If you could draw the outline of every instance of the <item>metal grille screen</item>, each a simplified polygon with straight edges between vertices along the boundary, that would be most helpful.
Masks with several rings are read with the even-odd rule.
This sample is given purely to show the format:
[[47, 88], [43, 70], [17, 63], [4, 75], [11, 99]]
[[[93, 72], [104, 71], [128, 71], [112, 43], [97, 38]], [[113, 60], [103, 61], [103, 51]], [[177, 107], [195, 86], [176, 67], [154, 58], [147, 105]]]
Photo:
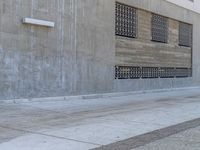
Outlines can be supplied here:
[[144, 67], [126, 66], [116, 66], [115, 69], [115, 78], [118, 79], [131, 79], [148, 78], [174, 78], [191, 77], [192, 75], [192, 69], [190, 68], [169, 68], [165, 67], [161, 68], [157, 67]]
[[121, 36], [129, 37], [131, 38], [135, 38], [137, 34], [137, 12], [135, 8], [119, 3], [116, 3], [116, 10], [115, 27], [115, 31], [116, 35]]
[[176, 72], [175, 68], [160, 68], [159, 72], [160, 78], [174, 78], [176, 76]]
[[159, 15], [153, 14], [152, 15], [152, 40], [155, 41], [160, 42], [167, 43], [168, 37], [168, 19], [165, 17]]
[[115, 78], [118, 79], [133, 79], [140, 78], [141, 76], [141, 69], [140, 67], [136, 67], [122, 66], [116, 66], [115, 71]]
[[179, 25], [179, 45], [184, 46], [191, 47], [192, 45], [192, 25], [191, 25], [184, 23], [180, 22]]

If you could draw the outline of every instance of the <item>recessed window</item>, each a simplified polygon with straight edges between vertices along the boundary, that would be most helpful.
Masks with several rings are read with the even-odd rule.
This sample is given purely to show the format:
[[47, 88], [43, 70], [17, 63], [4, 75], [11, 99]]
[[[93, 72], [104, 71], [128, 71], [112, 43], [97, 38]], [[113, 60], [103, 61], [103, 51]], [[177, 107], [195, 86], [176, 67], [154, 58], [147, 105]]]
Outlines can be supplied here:
[[115, 28], [115, 34], [119, 36], [123, 36], [127, 37], [134, 38], [137, 36], [137, 10], [134, 8], [130, 6], [122, 4], [117, 2], [116, 5]]
[[167, 43], [168, 39], [168, 19], [165, 17], [159, 15], [153, 14], [152, 15], [152, 41], [163, 42], [163, 43]]
[[191, 47], [192, 45], [192, 25], [185, 23], [180, 22], [179, 25], [179, 45], [182, 46]]

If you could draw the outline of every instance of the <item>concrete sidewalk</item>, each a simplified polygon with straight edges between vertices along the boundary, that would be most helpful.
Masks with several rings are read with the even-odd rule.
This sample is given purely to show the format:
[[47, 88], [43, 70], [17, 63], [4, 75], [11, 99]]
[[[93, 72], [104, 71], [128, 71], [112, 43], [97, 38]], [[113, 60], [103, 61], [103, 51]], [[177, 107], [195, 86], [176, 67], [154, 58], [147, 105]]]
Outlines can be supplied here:
[[131, 150], [200, 150], [200, 126], [194, 128], [192, 128], [171, 136], [158, 140], [155, 141], [140, 147], [133, 149]]
[[3, 150], [79, 150], [86, 150], [95, 148], [112, 143], [113, 143], [146, 133], [161, 129], [195, 119], [200, 118], [200, 89], [189, 89], [188, 90], [156, 93], [137, 94], [133, 95], [116, 97], [92, 99], [84, 99], [61, 101], [38, 102], [14, 104], [0, 104], [0, 149]]

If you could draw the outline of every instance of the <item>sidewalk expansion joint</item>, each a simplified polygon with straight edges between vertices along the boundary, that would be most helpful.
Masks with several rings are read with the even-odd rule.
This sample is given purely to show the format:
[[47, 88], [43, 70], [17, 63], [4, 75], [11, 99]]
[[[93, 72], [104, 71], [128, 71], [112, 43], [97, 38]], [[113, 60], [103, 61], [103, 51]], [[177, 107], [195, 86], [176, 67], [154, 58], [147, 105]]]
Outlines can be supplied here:
[[4, 126], [0, 125], [1, 128], [5, 128], [6, 129], [18, 131], [26, 133], [28, 133], [36, 135], [40, 135], [48, 137], [52, 137], [53, 138], [65, 140], [70, 141], [81, 143], [88, 144], [96, 146], [102, 146], [102, 144], [101, 144], [90, 142], [83, 141], [69, 138], [58, 136], [48, 134], [39, 132], [32, 132], [34, 131], [20, 129], [9, 127]]

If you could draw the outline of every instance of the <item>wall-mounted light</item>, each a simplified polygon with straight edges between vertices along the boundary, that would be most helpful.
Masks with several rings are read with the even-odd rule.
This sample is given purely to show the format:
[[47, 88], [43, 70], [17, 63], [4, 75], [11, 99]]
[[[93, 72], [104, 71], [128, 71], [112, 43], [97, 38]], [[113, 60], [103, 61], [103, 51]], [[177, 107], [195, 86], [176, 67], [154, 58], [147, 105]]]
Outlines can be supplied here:
[[25, 24], [28, 24], [40, 26], [51, 27], [51, 28], [55, 27], [55, 23], [50, 21], [43, 20], [30, 18], [23, 18], [22, 22]]

